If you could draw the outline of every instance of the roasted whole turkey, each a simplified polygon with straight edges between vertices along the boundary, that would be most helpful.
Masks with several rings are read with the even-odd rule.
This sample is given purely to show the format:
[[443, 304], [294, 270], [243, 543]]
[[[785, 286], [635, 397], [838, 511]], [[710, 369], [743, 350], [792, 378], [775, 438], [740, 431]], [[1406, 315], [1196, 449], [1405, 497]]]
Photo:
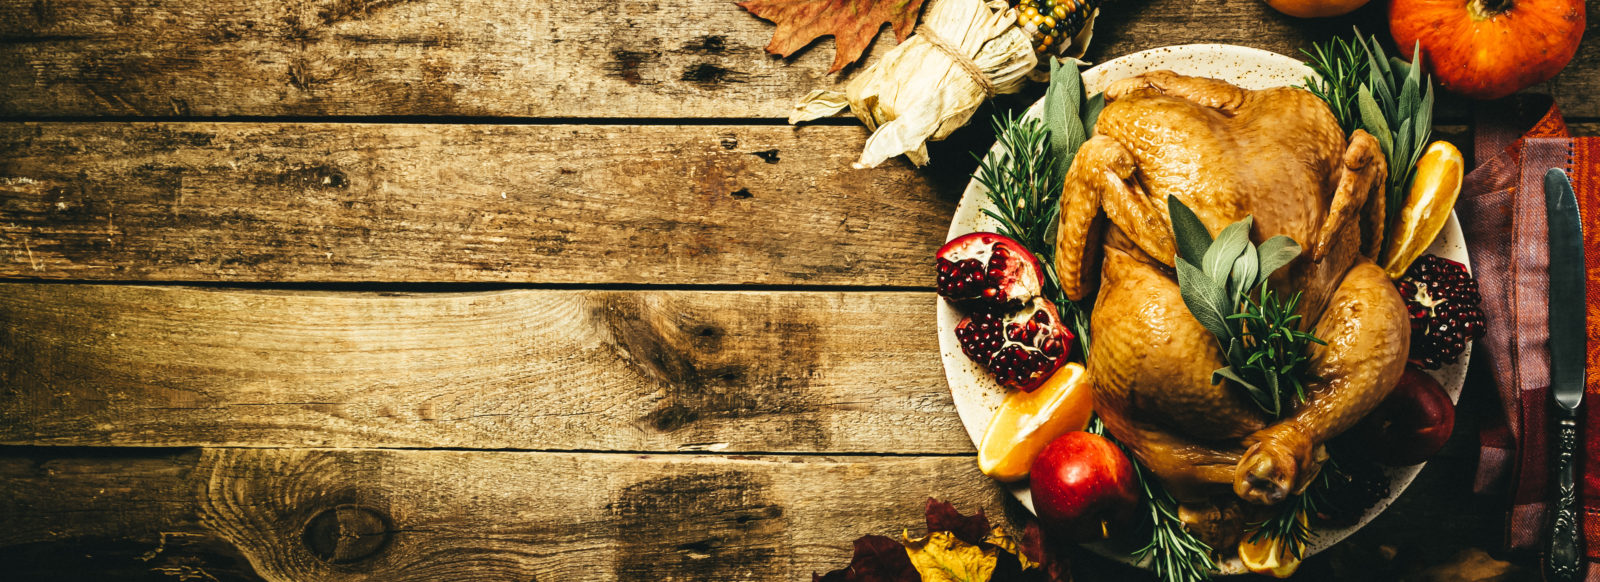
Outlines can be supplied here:
[[[1374, 259], [1382, 236], [1386, 166], [1377, 139], [1360, 130], [1347, 138], [1325, 103], [1305, 90], [1288, 87], [1251, 91], [1221, 81], [1158, 71], [1118, 81], [1105, 90], [1106, 106], [1067, 174], [1062, 198], [1055, 264], [1066, 294], [1076, 300], [1096, 293], [1090, 327], [1092, 346], [1086, 362], [1095, 387], [1095, 406], [1110, 433], [1129, 448], [1182, 503], [1180, 516], [1213, 547], [1230, 547], [1258, 513], [1307, 487], [1326, 458], [1324, 443], [1354, 425], [1387, 395], [1403, 371], [1410, 333], [1403, 301]], [[1253, 242], [1285, 234], [1307, 251], [1266, 283], [1284, 296], [1301, 291], [1303, 322], [1326, 346], [1311, 346], [1307, 401], [1276, 420], [1254, 405], [1243, 389], [1228, 382], [1212, 384], [1212, 372], [1226, 363], [1215, 338], [1191, 315], [1180, 295], [1173, 268], [1176, 247], [1166, 202], [1171, 195], [1190, 207], [1215, 237], [1226, 225], [1253, 215]]]

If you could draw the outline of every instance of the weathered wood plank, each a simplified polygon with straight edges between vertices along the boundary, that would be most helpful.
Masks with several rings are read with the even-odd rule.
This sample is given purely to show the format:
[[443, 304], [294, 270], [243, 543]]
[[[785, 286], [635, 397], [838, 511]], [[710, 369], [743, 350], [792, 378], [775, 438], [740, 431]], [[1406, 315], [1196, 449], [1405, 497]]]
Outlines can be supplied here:
[[[803, 92], [833, 84], [836, 76], [825, 73], [834, 53], [831, 40], [787, 63], [764, 53], [772, 27], [725, 0], [663, 2], [446, 0], [141, 0], [3, 0], [0, 13], [0, 115], [438, 115], [580, 117], [780, 117]], [[871, 51], [879, 55], [895, 44], [892, 35], [883, 35]]]
[[[842, 285], [932, 287], [930, 258], [940, 243], [973, 163], [967, 151], [982, 151], [993, 137], [982, 127], [961, 133], [961, 143], [944, 144], [934, 165], [917, 171], [898, 161], [868, 172], [849, 169], [866, 135], [857, 127], [674, 126], [550, 126], [225, 123], [0, 123], [0, 193], [0, 277], [85, 280], [334, 282], [349, 281]], [[1471, 134], [1465, 126], [1440, 126], [1435, 133], [1471, 152]], [[1600, 135], [1600, 123], [1577, 123], [1572, 130], [1581, 135]]]
[[[623, 3], [585, 0], [527, 5], [496, 0], [222, 0], [6, 0], [0, 1], [0, 116], [347, 115], [783, 118], [797, 97], [845, 78], [825, 73], [834, 52], [831, 39], [818, 43], [789, 62], [763, 53], [774, 28], [725, 0]], [[1145, 49], [1185, 43], [1232, 43], [1296, 55], [1312, 41], [1349, 33], [1351, 23], [1386, 37], [1382, 2], [1339, 19], [1292, 19], [1258, 2], [1151, 1], [1108, 4], [1098, 24], [1089, 60], [1098, 61]], [[1600, 7], [1589, 5], [1590, 38], [1564, 74], [1539, 89], [1553, 92], [1570, 116], [1600, 116], [1600, 41]], [[894, 42], [882, 34], [867, 57], [880, 57]]]
[[953, 411], [935, 335], [932, 293], [545, 291], [404, 294], [280, 292], [129, 286], [0, 284], [0, 444], [460, 447], [555, 450], [963, 453], [974, 450]]
[[90, 579], [112, 574], [135, 580], [188, 571], [194, 580], [410, 580], [510, 581], [547, 580], [798, 580], [848, 563], [850, 540], [867, 533], [897, 535], [903, 530], [922, 531], [922, 504], [928, 496], [949, 500], [963, 510], [1003, 516], [1005, 493], [965, 458], [869, 457], [723, 457], [432, 451], [205, 449], [176, 455], [121, 458], [36, 448], [27, 455], [0, 456], [0, 553], [9, 574], [25, 580]]
[[851, 170], [867, 133], [859, 127], [689, 126], [553, 126], [225, 123], [0, 123], [0, 215], [0, 277], [178, 281], [371, 281], [932, 286], [931, 255], [942, 241], [966, 175], [943, 176], [895, 163], [874, 171]]

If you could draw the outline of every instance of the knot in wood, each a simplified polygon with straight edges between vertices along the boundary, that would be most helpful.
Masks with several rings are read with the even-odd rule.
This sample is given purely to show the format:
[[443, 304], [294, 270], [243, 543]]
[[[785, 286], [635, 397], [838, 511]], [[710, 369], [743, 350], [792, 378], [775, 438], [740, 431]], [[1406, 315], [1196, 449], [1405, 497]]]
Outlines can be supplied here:
[[381, 551], [387, 544], [392, 532], [390, 521], [386, 515], [374, 509], [346, 504], [322, 511], [308, 520], [303, 533], [303, 541], [309, 551], [319, 559], [331, 563], [351, 563], [371, 557]]

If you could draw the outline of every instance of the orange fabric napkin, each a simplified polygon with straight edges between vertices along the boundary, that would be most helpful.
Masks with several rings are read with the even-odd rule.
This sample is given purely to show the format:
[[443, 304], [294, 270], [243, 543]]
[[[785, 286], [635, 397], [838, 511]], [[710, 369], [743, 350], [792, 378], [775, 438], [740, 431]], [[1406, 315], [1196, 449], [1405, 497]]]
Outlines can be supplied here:
[[1475, 274], [1479, 279], [1489, 331], [1474, 347], [1475, 356], [1488, 357], [1503, 407], [1503, 424], [1485, 429], [1476, 488], [1485, 493], [1507, 484], [1511, 493], [1507, 541], [1512, 548], [1540, 549], [1548, 532], [1550, 429], [1546, 414], [1550, 411], [1548, 333], [1548, 244], [1542, 176], [1551, 167], [1564, 167], [1573, 181], [1585, 228], [1588, 334], [1586, 395], [1579, 430], [1580, 526], [1585, 533], [1591, 580], [1600, 581], [1600, 442], [1600, 407], [1592, 405], [1600, 398], [1600, 226], [1595, 226], [1600, 206], [1600, 138], [1572, 138], [1556, 106], [1543, 96], [1528, 96], [1481, 107], [1475, 130], [1477, 167], [1467, 176], [1457, 208], [1466, 234]]

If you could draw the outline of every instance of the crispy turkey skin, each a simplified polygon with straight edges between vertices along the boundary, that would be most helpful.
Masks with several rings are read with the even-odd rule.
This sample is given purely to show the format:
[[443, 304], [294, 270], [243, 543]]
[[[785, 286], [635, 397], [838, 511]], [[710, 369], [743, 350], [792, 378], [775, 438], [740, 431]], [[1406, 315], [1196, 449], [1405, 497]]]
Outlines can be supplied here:
[[[1324, 103], [1307, 91], [1290, 87], [1251, 91], [1221, 81], [1157, 71], [1116, 82], [1106, 89], [1106, 105], [1090, 138], [1076, 156], [1064, 183], [1055, 260], [1064, 291], [1075, 300], [1095, 294], [1088, 366], [1095, 390], [1095, 406], [1108, 428], [1184, 505], [1183, 517], [1215, 547], [1229, 548], [1243, 531], [1244, 515], [1303, 490], [1325, 459], [1323, 443], [1351, 427], [1389, 393], [1403, 370], [1410, 335], [1403, 301], [1373, 259], [1382, 235], [1385, 161], [1376, 139], [1360, 130], [1347, 138]], [[1253, 215], [1252, 239], [1256, 244], [1278, 234], [1292, 238], [1306, 251], [1267, 283], [1280, 293], [1302, 292], [1301, 315], [1314, 334], [1328, 343], [1310, 350], [1309, 401], [1278, 419], [1269, 418], [1233, 383], [1211, 384], [1212, 371], [1225, 365], [1215, 338], [1187, 311], [1172, 269], [1176, 248], [1165, 200], [1174, 196], [1194, 211], [1214, 236], [1229, 224]]]

